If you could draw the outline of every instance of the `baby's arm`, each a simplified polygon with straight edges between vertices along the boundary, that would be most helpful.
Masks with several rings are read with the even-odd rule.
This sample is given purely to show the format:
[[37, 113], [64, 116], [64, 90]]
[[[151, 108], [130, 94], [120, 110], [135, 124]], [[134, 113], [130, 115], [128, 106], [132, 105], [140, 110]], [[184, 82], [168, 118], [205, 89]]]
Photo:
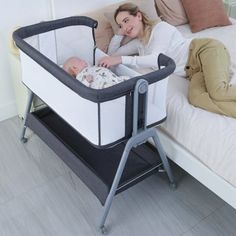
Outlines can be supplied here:
[[92, 83], [94, 80], [94, 79], [93, 75], [89, 74], [88, 73], [85, 77], [85, 79], [88, 83]]
[[87, 86], [90, 87], [92, 82], [94, 81], [93, 75], [89, 74], [87, 74], [79, 73], [76, 78], [77, 79], [82, 83]]

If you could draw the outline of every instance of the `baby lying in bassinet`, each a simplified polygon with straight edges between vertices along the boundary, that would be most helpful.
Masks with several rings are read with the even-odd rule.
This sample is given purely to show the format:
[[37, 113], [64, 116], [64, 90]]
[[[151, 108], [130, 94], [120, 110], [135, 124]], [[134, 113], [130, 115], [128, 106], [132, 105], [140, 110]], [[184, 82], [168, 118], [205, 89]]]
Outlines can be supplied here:
[[63, 66], [63, 67], [70, 75], [74, 77], [87, 86], [96, 89], [101, 89], [109, 87], [129, 79], [131, 77], [127, 76], [119, 76], [115, 75], [112, 71], [106, 68], [97, 66], [91, 66], [85, 61], [77, 57], [72, 57], [68, 59], [67, 59]]

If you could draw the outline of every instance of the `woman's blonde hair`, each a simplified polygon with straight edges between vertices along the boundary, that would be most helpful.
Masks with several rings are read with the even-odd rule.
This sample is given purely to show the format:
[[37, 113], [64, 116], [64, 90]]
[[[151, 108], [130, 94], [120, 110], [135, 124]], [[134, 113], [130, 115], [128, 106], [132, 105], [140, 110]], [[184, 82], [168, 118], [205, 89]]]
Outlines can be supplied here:
[[142, 22], [144, 26], [144, 36], [142, 39], [142, 40], [145, 44], [148, 43], [153, 26], [157, 23], [157, 21], [149, 19], [149, 18], [145, 13], [140, 10], [138, 6], [134, 4], [129, 2], [130, 3], [125, 3], [119, 6], [116, 10], [114, 14], [114, 19], [116, 22], [117, 15], [121, 12], [127, 11], [130, 15], [135, 16], [136, 16], [138, 12], [140, 12], [142, 16]]

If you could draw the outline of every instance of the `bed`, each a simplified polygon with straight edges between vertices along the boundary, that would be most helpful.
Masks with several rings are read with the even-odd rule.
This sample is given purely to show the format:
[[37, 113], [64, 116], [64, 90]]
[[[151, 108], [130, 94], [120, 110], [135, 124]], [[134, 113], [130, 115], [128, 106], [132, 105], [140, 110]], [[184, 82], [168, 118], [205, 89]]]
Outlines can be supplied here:
[[[234, 141], [236, 137], [236, 123], [235, 119], [211, 113], [198, 108], [195, 108], [188, 103], [187, 98], [188, 81], [173, 74], [169, 80], [168, 89], [167, 108], [168, 118], [162, 126], [157, 128], [158, 133], [168, 157], [194, 177], [233, 207], [236, 208], [236, 175], [234, 171], [236, 168], [235, 153], [236, 155], [236, 145]], [[191, 33], [190, 26], [187, 24], [189, 16], [196, 24], [201, 17], [201, 22], [206, 16], [213, 25], [220, 18], [225, 18], [224, 13], [223, 5], [221, 0], [202, 1], [177, 0], [173, 1], [169, 0], [136, 0], [134, 1], [151, 19], [156, 19], [155, 17], [161, 16], [163, 20], [178, 27], [179, 30], [187, 37], [212, 37], [220, 40], [226, 45], [230, 52], [233, 63], [236, 64], [236, 47], [235, 43], [236, 33], [236, 21], [231, 18], [233, 25], [221, 27], [209, 28], [196, 33]], [[107, 51], [108, 41], [115, 31], [115, 25], [112, 12], [119, 6], [112, 4], [107, 7], [86, 14], [98, 20], [101, 26], [97, 31], [97, 37], [101, 42], [100, 48]], [[232, 78], [232, 83], [236, 83], [236, 74]], [[113, 28], [109, 28], [109, 21], [112, 27]], [[235, 64], [233, 68], [236, 72]]]
[[[157, 128], [157, 131], [160, 135], [161, 140], [168, 157], [194, 177], [220, 197], [233, 207], [236, 208], [236, 143], [236, 120], [232, 118], [216, 114], [194, 107], [188, 103], [187, 96], [189, 81], [174, 74], [170, 76], [168, 85], [167, 108], [168, 118], [162, 126]], [[232, 61], [232, 74], [231, 83], [236, 83], [236, 71], [235, 67], [236, 61], [236, 46], [235, 42], [236, 34], [236, 21], [231, 19], [233, 24], [228, 26], [211, 28], [196, 33], [192, 33], [188, 24], [179, 26], [178, 29], [187, 37], [211, 37], [221, 40], [226, 46], [229, 49]]]

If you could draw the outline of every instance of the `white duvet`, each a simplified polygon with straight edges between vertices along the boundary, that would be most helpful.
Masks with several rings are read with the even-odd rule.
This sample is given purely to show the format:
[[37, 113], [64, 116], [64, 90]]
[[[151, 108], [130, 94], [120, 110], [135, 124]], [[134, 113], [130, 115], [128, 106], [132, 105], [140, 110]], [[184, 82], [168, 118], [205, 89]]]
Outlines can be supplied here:
[[[212, 113], [190, 105], [187, 99], [188, 85], [188, 81], [185, 79], [175, 75], [171, 75], [169, 81], [168, 87], [167, 110], [167, 119], [163, 126], [164, 129], [178, 142], [194, 155], [198, 159], [214, 172], [236, 187], [236, 119]], [[179, 30], [187, 37], [209, 37], [221, 40], [229, 50], [233, 64], [233, 73], [231, 83], [236, 83], [236, 40], [236, 21], [232, 19], [233, 25], [229, 26], [212, 28], [196, 33], [191, 33], [188, 25], [179, 26]]]

